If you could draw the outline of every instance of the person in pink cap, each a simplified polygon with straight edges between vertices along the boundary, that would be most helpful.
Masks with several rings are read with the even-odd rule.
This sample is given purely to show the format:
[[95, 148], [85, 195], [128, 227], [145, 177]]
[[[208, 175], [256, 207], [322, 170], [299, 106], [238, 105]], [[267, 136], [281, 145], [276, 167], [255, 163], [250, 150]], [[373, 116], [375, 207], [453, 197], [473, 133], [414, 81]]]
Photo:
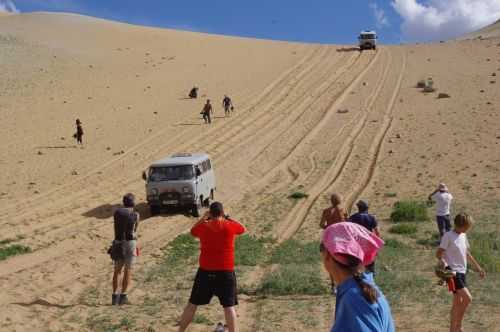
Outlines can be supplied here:
[[352, 332], [394, 332], [395, 330], [390, 307], [388, 302], [380, 290], [375, 284], [371, 273], [364, 273], [365, 267], [373, 262], [384, 243], [379, 237], [362, 226], [354, 223], [339, 223], [327, 227], [323, 234], [320, 250], [324, 267], [337, 286], [335, 316], [331, 332], [347, 331]]

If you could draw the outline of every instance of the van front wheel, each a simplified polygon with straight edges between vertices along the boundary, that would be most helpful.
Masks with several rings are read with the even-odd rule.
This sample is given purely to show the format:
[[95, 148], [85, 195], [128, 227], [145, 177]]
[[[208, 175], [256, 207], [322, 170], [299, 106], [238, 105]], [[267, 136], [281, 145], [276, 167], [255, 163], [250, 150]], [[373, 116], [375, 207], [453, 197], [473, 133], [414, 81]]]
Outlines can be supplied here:
[[203, 202], [201, 196], [199, 200], [192, 208], [192, 213], [193, 217], [199, 217], [202, 208]]

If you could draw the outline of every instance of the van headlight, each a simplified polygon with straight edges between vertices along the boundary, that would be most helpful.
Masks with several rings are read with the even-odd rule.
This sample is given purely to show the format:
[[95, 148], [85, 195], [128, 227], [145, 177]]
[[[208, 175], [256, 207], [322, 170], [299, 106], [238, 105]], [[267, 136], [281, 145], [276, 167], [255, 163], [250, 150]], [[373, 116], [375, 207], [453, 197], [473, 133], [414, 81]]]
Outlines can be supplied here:
[[185, 193], [190, 193], [191, 191], [189, 187], [187, 186], [186, 186], [182, 188], [184, 194]]
[[157, 188], [153, 188], [151, 191], [151, 194], [155, 196], [156, 196], [160, 193], [159, 192]]

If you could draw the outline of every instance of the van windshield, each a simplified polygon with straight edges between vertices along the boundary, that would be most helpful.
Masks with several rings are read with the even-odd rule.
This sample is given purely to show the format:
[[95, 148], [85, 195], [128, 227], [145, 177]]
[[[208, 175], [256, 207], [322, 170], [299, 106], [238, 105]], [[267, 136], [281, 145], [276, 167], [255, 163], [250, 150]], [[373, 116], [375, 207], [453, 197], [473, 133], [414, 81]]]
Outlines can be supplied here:
[[376, 37], [376, 35], [374, 34], [361, 34], [359, 38], [364, 40], [371, 39], [375, 39]]
[[180, 165], [178, 166], [174, 166], [154, 167], [150, 168], [149, 175], [149, 180], [153, 182], [167, 181], [184, 180], [190, 180], [194, 178], [194, 171], [192, 165]]

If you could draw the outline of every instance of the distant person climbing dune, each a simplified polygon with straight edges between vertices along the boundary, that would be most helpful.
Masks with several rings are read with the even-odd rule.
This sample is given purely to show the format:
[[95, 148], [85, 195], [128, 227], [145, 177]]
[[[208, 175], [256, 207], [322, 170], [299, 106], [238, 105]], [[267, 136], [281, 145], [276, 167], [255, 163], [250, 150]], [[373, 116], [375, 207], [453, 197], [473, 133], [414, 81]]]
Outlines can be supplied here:
[[83, 143], [82, 138], [84, 133], [83, 130], [81, 121], [78, 119], [76, 119], [76, 133], [73, 135], [76, 140], [77, 140], [77, 144], [78, 144], [82, 145]]
[[346, 221], [348, 217], [346, 210], [341, 206], [342, 202], [342, 197], [338, 194], [332, 194], [330, 199], [331, 203], [331, 207], [325, 209], [322, 214], [320, 222], [320, 228], [324, 229], [330, 225], [341, 222]]
[[198, 95], [198, 89], [196, 86], [194, 87], [190, 90], [188, 97], [192, 99], [196, 99]]
[[204, 120], [205, 124], [211, 124], [211, 116], [213, 113], [213, 109], [209, 99], [208, 99], [203, 109], [200, 114], [202, 115]]
[[440, 237], [440, 240], [445, 233], [451, 230], [450, 209], [451, 203], [454, 197], [449, 193], [448, 188], [444, 183], [440, 183], [435, 191], [428, 197], [429, 201], [432, 201], [436, 202], [436, 220]]
[[234, 106], [233, 106], [231, 98], [230, 98], [226, 95], [225, 95], [222, 102], [222, 105], [224, 109], [225, 113], [226, 116], [230, 115], [230, 113], [234, 110]]

